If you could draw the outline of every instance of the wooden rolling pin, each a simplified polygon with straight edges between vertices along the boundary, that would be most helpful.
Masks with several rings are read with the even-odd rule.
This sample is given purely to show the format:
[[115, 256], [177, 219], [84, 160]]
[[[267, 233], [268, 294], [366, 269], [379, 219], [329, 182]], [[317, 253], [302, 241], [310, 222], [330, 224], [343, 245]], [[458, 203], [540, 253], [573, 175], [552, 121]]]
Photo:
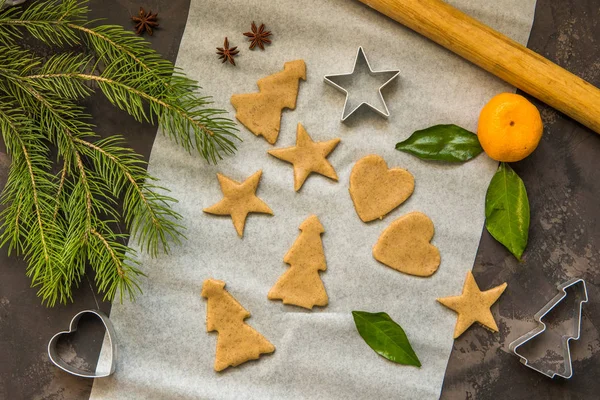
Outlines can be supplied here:
[[589, 83], [498, 32], [440, 0], [359, 0], [367, 5], [423, 35], [522, 90], [578, 121], [596, 132], [600, 134], [600, 90]]

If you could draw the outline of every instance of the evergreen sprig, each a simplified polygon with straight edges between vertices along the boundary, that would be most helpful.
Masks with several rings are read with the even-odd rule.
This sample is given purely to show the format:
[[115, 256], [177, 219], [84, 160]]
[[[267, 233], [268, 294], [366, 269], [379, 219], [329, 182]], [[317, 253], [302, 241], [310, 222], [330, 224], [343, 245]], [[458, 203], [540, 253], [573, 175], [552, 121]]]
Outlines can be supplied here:
[[[211, 108], [211, 98], [198, 95], [198, 85], [152, 49], [147, 42], [120, 26], [100, 25], [87, 21], [87, 0], [54, 0], [37, 2], [26, 8], [1, 8], [5, 0], [0, 0], [0, 129], [11, 163], [8, 179], [0, 199], [2, 207], [0, 241], [8, 250], [24, 257], [28, 265], [26, 272], [44, 302], [50, 306], [72, 300], [72, 290], [81, 282], [88, 264], [94, 270], [97, 287], [110, 300], [118, 293], [132, 297], [140, 290], [136, 280], [143, 274], [135, 258], [135, 251], [126, 245], [129, 235], [137, 240], [141, 249], [155, 256], [183, 238], [181, 216], [170, 207], [175, 201], [147, 172], [142, 158], [125, 144], [124, 139], [117, 135], [102, 139], [96, 135], [81, 101], [99, 89], [114, 106], [127, 112], [137, 120], [157, 124], [161, 131], [188, 151], [196, 151], [209, 162], [214, 162], [235, 151], [236, 125], [223, 115], [225, 111]], [[42, 57], [24, 48], [20, 43], [26, 34], [52, 47], [54, 55]], [[124, 222], [130, 234], [118, 232], [118, 222]]]

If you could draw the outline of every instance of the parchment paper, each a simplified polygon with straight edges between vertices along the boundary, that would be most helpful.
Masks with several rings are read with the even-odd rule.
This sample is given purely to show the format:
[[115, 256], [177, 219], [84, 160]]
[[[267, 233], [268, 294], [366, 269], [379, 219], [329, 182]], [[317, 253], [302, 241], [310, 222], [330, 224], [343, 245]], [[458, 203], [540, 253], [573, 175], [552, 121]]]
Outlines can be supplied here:
[[[228, 100], [233, 93], [255, 92], [257, 79], [281, 70], [285, 61], [305, 59], [308, 80], [301, 83], [296, 111], [285, 111], [276, 148], [295, 144], [296, 124], [301, 121], [314, 140], [343, 139], [329, 159], [339, 175], [339, 183], [313, 174], [298, 194], [293, 189], [292, 166], [265, 154], [271, 146], [242, 127], [238, 154], [210, 167], [198, 156], [189, 154], [159, 134], [153, 148], [149, 168], [180, 202], [174, 208], [184, 216], [189, 240], [168, 255], [153, 259], [141, 256], [142, 268], [149, 276], [140, 283], [144, 293], [136, 302], [114, 303], [111, 315], [118, 336], [119, 358], [115, 376], [95, 381], [91, 399], [302, 398], [390, 398], [427, 399], [439, 397], [457, 315], [434, 301], [437, 297], [459, 294], [467, 271], [472, 267], [484, 220], [484, 196], [497, 164], [483, 155], [468, 163], [456, 165], [425, 162], [394, 150], [395, 143], [408, 137], [415, 130], [441, 123], [454, 123], [474, 131], [480, 109], [494, 94], [514, 89], [458, 57], [354, 0], [218, 1], [193, 0], [177, 63], [212, 95], [217, 106], [235, 113]], [[205, 333], [206, 301], [200, 297], [202, 282], [210, 277], [226, 281], [228, 290], [253, 316], [246, 321], [264, 335], [277, 347], [276, 353], [217, 374], [213, 369], [217, 335]], [[317, 214], [326, 229], [323, 239], [328, 269], [322, 276], [331, 304], [311, 312], [266, 299], [269, 289], [288, 266], [281, 260], [299, 233], [298, 225], [311, 214]], [[438, 273], [427, 279], [402, 274], [374, 261], [371, 251], [381, 232], [396, 218], [414, 210], [425, 212], [433, 220], [436, 231], [433, 242], [441, 251], [442, 262]], [[404, 167], [414, 174], [417, 188], [411, 198], [381, 221], [365, 224], [356, 215], [348, 191], [349, 174], [356, 160], [372, 152], [383, 156], [391, 167]], [[351, 72], [357, 48], [362, 45], [373, 69], [400, 69], [400, 79], [384, 91], [391, 115], [388, 121], [368, 109], [340, 124], [344, 95], [322, 81], [325, 74]], [[423, 365], [419, 368], [393, 364], [374, 353], [355, 331], [351, 310], [385, 311], [404, 328]], [[206, 215], [201, 210], [222, 198], [216, 176], [217, 171], [241, 181], [261, 168], [264, 172], [257, 194], [273, 209], [275, 216], [250, 215], [243, 240], [238, 238], [229, 218]], [[524, 44], [527, 40], [533, 18], [535, 0], [451, 0], [452, 4]], [[264, 51], [249, 51], [242, 33], [249, 30], [251, 21], [264, 22], [273, 33], [273, 44]], [[236, 67], [220, 64], [214, 51], [226, 35], [241, 51]]]

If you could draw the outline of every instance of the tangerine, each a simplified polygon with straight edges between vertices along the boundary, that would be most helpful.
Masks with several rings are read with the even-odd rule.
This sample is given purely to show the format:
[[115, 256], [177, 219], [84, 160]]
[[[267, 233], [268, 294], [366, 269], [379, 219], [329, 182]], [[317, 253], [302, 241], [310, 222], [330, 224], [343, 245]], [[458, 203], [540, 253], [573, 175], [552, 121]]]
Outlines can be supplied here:
[[543, 123], [538, 109], [523, 96], [511, 93], [502, 93], [492, 98], [483, 108], [480, 114], [477, 133], [480, 144], [489, 157], [495, 160], [503, 162], [514, 162], [519, 161], [530, 155], [537, 147], [541, 139], [543, 131]]

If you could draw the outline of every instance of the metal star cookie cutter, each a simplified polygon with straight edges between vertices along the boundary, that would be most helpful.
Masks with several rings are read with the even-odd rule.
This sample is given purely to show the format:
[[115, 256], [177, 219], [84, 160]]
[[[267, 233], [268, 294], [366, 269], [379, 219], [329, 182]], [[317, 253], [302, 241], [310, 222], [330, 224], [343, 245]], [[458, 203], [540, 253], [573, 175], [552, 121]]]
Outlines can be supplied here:
[[[365, 105], [369, 107], [383, 117], [388, 118], [390, 114], [384, 98], [381, 91], [392, 81], [399, 76], [400, 70], [388, 70], [374, 71], [371, 67], [362, 47], [359, 47], [356, 56], [354, 64], [353, 71], [349, 73], [325, 75], [324, 81], [328, 84], [343, 92], [346, 96], [342, 113], [341, 120], [343, 122], [362, 106]], [[349, 110], [350, 106], [348, 103], [349, 93], [346, 89], [339, 84], [335, 82], [336, 78], [351, 76], [355, 76], [359, 62], [365, 62], [371, 76], [392, 74], [392, 76], [382, 85], [378, 88], [379, 97], [383, 106], [384, 110], [382, 110], [367, 102], [362, 102], [355, 107]]]
[[[567, 379], [571, 378], [573, 374], [572, 363], [569, 344], [570, 340], [578, 340], [580, 337], [582, 314], [582, 304], [588, 302], [588, 297], [586, 285], [584, 280], [575, 278], [557, 286], [560, 292], [553, 298], [539, 311], [535, 314], [534, 319], [539, 325], [535, 328], [509, 344], [509, 349], [520, 358], [521, 363], [530, 368], [541, 373], [550, 378], [557, 376]], [[556, 353], [552, 347], [544, 346], [543, 341], [541, 348], [543, 356], [540, 356], [541, 362], [531, 360], [532, 357], [527, 358], [523, 354], [518, 352], [519, 347], [533, 340], [547, 330], [547, 325], [543, 320], [552, 310], [556, 310], [563, 300], [567, 295], [567, 289], [572, 288], [576, 291], [576, 302], [578, 305], [571, 309], [571, 313], [561, 326], [570, 328], [572, 332], [558, 336], [559, 335], [550, 336], [550, 339], [560, 339], [560, 347], [562, 354]], [[556, 362], [557, 358], [553, 354], [561, 355], [564, 362]], [[558, 367], [564, 363], [564, 368]]]
[[[115, 370], [116, 358], [117, 354], [116, 352], [115, 333], [113, 325], [107, 315], [97, 310], [84, 310], [75, 315], [72, 319], [68, 331], [63, 331], [56, 334], [52, 337], [48, 345], [48, 355], [51, 362], [59, 368], [68, 373], [77, 376], [85, 378], [100, 378], [109, 376], [113, 374]], [[65, 362], [58, 353], [57, 345], [59, 338], [63, 335], [71, 334], [76, 331], [79, 321], [84, 314], [92, 314], [98, 317], [102, 322], [106, 329], [106, 334], [111, 346], [110, 363], [107, 369], [102, 368], [95, 371], [86, 370], [76, 367]]]

